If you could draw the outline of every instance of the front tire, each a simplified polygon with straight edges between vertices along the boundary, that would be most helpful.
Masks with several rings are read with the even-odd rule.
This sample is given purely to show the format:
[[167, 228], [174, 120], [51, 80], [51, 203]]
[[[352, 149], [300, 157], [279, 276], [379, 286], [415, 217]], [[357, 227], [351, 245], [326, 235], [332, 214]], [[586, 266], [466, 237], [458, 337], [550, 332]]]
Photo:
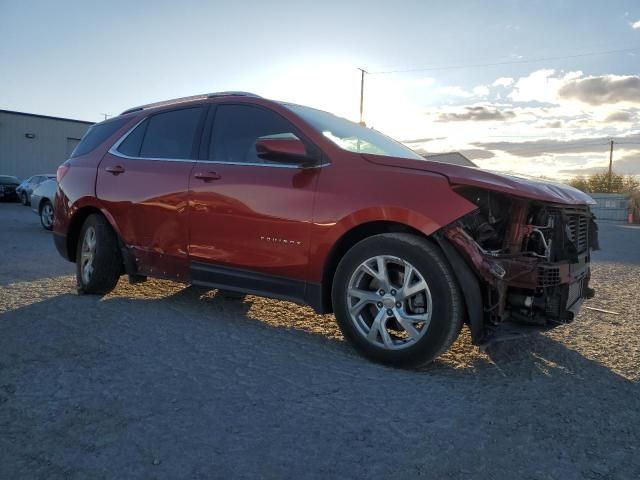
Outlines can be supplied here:
[[336, 271], [332, 288], [332, 300], [337, 322], [344, 335], [361, 354], [376, 361], [397, 366], [412, 367], [423, 365], [432, 361], [450, 346], [459, 334], [463, 321], [463, 302], [458, 286], [450, 267], [437, 246], [426, 239], [407, 233], [377, 234], [354, 245], [341, 260]]
[[83, 293], [103, 295], [108, 293], [114, 289], [122, 272], [122, 256], [118, 244], [117, 236], [111, 226], [103, 216], [98, 214], [91, 214], [85, 221], [81, 230], [76, 253], [76, 274], [79, 293]]
[[46, 230], [52, 230], [54, 217], [54, 212], [52, 203], [48, 200], [44, 200], [40, 206], [40, 219], [42, 227]]
[[30, 205], [28, 204], [30, 203], [27, 195], [26, 192], [22, 192], [20, 196], [20, 198], [22, 205], [26, 206]]

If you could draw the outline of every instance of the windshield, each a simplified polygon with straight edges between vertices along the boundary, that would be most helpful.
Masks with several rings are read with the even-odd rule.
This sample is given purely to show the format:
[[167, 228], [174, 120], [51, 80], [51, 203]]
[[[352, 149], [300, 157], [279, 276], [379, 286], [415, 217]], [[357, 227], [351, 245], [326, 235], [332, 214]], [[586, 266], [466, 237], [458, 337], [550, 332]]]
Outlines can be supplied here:
[[290, 104], [283, 105], [301, 117], [339, 147], [350, 152], [372, 154], [423, 160], [425, 159], [407, 147], [373, 129], [368, 128], [326, 112], [307, 107]]

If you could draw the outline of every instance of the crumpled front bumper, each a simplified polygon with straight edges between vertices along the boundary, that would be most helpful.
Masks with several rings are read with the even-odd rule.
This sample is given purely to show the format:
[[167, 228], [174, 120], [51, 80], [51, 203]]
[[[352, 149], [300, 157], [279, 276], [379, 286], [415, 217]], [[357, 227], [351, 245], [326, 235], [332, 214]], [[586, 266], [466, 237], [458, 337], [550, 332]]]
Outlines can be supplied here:
[[473, 272], [481, 291], [482, 313], [482, 326], [472, 328], [472, 339], [475, 344], [485, 344], [496, 336], [504, 323], [515, 323], [538, 329], [548, 329], [571, 322], [577, 315], [584, 300], [594, 296], [594, 290], [589, 286], [590, 276], [590, 254], [589, 250], [578, 256], [576, 261], [549, 262], [541, 258], [524, 255], [498, 256], [482, 250], [460, 224], [454, 223], [444, 228], [441, 234], [464, 260]]

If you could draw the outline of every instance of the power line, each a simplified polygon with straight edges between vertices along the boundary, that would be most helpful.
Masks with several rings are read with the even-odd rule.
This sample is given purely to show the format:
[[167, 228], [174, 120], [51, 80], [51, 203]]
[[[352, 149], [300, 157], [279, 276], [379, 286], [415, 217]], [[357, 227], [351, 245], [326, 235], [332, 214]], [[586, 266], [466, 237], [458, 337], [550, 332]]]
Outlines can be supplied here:
[[371, 75], [378, 75], [398, 73], [403, 73], [427, 71], [448, 70], [467, 68], [476, 68], [494, 66], [522, 64], [534, 63], [539, 62], [577, 58], [587, 57], [591, 56], [604, 55], [640, 51], [640, 47], [635, 47], [631, 48], [602, 51], [560, 56], [542, 57], [537, 58], [487, 63], [467, 64], [463, 64], [444, 66], [439, 67], [435, 66], [421, 67], [382, 71], [375, 71], [367, 72]]

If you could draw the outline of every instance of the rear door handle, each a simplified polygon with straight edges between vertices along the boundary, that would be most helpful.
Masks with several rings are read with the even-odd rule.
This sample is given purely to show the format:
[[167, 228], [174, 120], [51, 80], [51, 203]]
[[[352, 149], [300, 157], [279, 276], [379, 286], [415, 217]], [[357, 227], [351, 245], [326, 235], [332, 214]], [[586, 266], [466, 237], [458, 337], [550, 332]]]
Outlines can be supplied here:
[[220, 179], [221, 177], [220, 175], [215, 172], [197, 172], [199, 173], [195, 173], [194, 177], [200, 180], [207, 182]]
[[105, 169], [108, 172], [114, 175], [118, 175], [125, 172], [125, 168], [123, 166], [119, 165], [114, 165], [116, 166], [110, 166]]

